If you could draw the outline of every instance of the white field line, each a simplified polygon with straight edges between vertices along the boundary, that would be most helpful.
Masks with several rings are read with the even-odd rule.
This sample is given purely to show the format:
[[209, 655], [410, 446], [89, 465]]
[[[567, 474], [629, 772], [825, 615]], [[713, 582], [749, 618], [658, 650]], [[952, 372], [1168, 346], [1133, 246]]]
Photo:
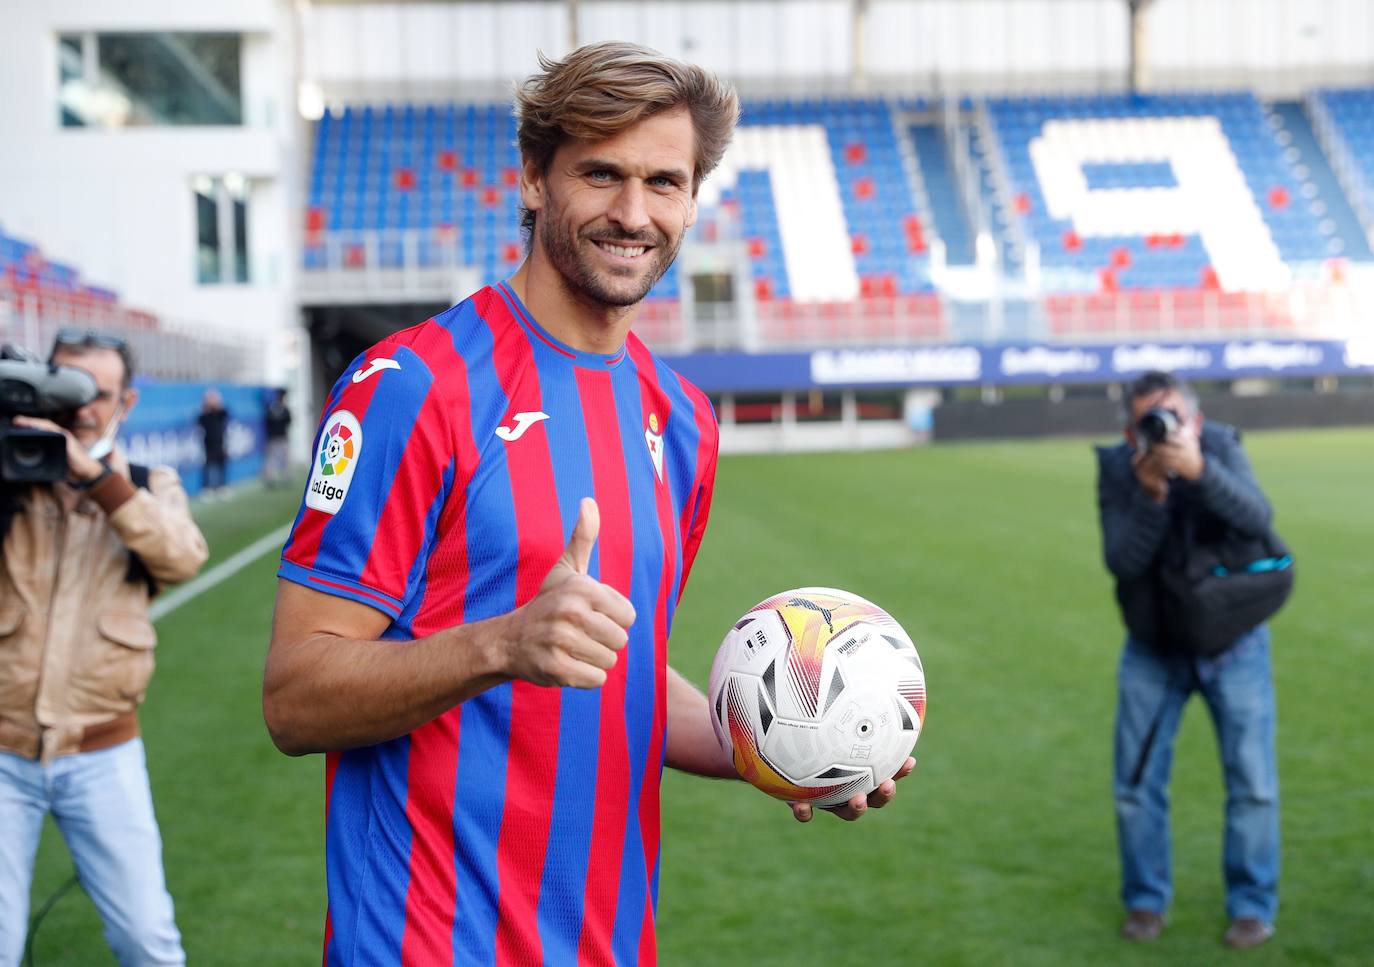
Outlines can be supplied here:
[[288, 524], [262, 537], [191, 581], [174, 589], [156, 600], [150, 610], [151, 620], [156, 621], [205, 592], [219, 585], [268, 552], [282, 547], [292, 527]]

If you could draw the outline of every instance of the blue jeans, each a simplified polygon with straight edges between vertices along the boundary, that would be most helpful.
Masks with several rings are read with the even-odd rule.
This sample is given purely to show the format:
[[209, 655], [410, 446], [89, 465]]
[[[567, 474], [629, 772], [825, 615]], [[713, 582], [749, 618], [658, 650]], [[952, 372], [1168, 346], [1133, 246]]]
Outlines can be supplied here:
[[1119, 667], [1114, 767], [1114, 789], [1122, 878], [1122, 899], [1127, 909], [1164, 912], [1172, 898], [1171, 855], [1168, 790], [1174, 742], [1186, 701], [1195, 690], [1203, 696], [1215, 725], [1226, 790], [1223, 862], [1228, 917], [1253, 917], [1272, 924], [1277, 912], [1277, 884], [1280, 866], [1278, 779], [1275, 748], [1276, 711], [1267, 626], [1260, 625], [1214, 660], [1179, 654], [1162, 655], [1128, 636]]
[[33, 865], [45, 815], [51, 813], [68, 846], [81, 883], [103, 919], [105, 938], [120, 965], [182, 965], [185, 959], [162, 869], [160, 834], [155, 820], [142, 739], [136, 739], [104, 750], [59, 757], [47, 764], [0, 751], [0, 967], [18, 966], [25, 942]]

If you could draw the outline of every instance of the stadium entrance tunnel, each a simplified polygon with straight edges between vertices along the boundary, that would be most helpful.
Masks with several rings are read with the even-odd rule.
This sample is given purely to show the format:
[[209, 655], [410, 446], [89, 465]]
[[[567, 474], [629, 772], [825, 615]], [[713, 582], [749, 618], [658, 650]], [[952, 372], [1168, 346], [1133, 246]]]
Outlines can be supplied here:
[[307, 329], [310, 335], [311, 409], [317, 413], [327, 398], [329, 391], [344, 369], [358, 354], [395, 332], [418, 324], [447, 309], [449, 305], [437, 303], [384, 304], [312, 306], [304, 308]]

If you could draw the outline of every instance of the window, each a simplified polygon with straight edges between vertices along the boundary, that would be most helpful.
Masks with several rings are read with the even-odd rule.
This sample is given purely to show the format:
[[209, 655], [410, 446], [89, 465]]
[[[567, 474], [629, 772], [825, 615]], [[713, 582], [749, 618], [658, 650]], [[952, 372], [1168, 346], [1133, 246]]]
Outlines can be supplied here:
[[59, 113], [63, 127], [108, 127], [199, 125], [238, 125], [242, 123], [242, 100], [240, 76], [241, 37], [237, 34], [203, 33], [80, 33], [59, 35]]
[[197, 281], [203, 284], [228, 283], [247, 283], [249, 279], [247, 236], [248, 227], [247, 182], [241, 174], [227, 174], [223, 176], [200, 176], [193, 180], [197, 244], [196, 261]]

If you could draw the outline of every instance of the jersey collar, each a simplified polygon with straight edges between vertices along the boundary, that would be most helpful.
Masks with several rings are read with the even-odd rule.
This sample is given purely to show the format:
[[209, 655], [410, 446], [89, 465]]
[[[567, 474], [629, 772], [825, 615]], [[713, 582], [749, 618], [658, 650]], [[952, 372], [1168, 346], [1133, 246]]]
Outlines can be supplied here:
[[494, 287], [516, 320], [532, 337], [560, 355], [567, 358], [576, 365], [601, 370], [613, 369], [625, 359], [627, 351], [624, 345], [613, 354], [598, 354], [578, 350], [557, 339], [539, 324], [507, 282], [502, 281]]

